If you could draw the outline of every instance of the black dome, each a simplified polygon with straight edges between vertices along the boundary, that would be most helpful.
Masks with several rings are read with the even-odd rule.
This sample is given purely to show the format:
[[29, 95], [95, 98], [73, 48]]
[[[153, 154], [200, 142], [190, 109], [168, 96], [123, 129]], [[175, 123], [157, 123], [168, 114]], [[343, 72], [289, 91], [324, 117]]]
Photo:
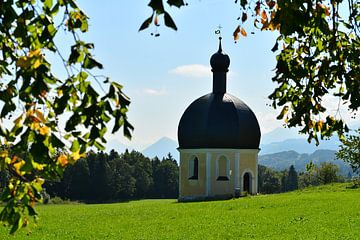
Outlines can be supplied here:
[[261, 135], [259, 125], [255, 115], [247, 105], [239, 99], [227, 93], [220, 94], [214, 93], [210, 93], [194, 101], [186, 110], [181, 118], [178, 128], [178, 136], [179, 148], [224, 148], [247, 149], [258, 149]]
[[230, 62], [230, 58], [222, 52], [220, 37], [219, 49], [216, 53], [212, 55], [210, 62], [213, 74], [213, 92], [197, 99], [186, 109], [180, 120], [178, 128], [178, 140], [180, 149], [195, 148], [224, 148], [247, 149], [258, 149], [261, 135], [259, 125], [255, 115], [247, 105], [239, 99], [227, 93], [226, 92], [226, 75]]

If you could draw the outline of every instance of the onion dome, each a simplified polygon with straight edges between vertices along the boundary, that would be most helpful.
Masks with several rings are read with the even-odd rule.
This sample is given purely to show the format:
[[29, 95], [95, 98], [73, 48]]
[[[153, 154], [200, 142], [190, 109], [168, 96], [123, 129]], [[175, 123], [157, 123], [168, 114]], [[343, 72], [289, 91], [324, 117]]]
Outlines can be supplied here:
[[219, 47], [218, 51], [214, 54], [212, 56], [210, 60], [210, 64], [213, 72], [228, 72], [228, 68], [230, 64], [230, 60], [229, 56], [222, 51], [221, 40], [221, 36], [219, 39]]
[[258, 149], [261, 135], [259, 125], [256, 117], [252, 110], [242, 101], [233, 95], [226, 93], [226, 75], [230, 63], [230, 59], [222, 50], [220, 37], [219, 49], [216, 53], [212, 55], [210, 62], [213, 74], [213, 92], [203, 96], [194, 101], [185, 111], [180, 120], [178, 128], [178, 140], [180, 149], [213, 148], [251, 149]]

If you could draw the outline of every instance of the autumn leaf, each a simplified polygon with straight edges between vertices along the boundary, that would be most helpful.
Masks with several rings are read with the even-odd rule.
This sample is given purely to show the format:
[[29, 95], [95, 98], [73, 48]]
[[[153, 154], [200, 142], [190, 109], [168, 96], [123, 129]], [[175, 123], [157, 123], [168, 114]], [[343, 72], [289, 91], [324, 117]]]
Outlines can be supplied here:
[[267, 14], [265, 10], [263, 10], [261, 16], [261, 22], [262, 24], [266, 24], [268, 22], [268, 18]]
[[25, 174], [25, 173], [24, 171], [20, 171], [21, 167], [25, 165], [25, 161], [23, 160], [20, 161], [14, 164], [13, 165], [17, 174], [21, 176]]
[[40, 134], [45, 136], [49, 134], [50, 132], [50, 128], [49, 127], [45, 125], [46, 126], [42, 126], [39, 130], [39, 132]]
[[34, 50], [29, 52], [29, 54], [28, 54], [30, 58], [35, 57], [41, 56], [40, 55], [41, 53], [41, 49], [36, 49]]
[[0, 157], [2, 158], [6, 158], [8, 155], [8, 151], [6, 150], [2, 150], [4, 151], [0, 151]]
[[35, 110], [36, 117], [37, 116], [40, 120], [42, 122], [46, 122], [46, 118], [45, 120], [43, 113], [38, 110]]
[[156, 13], [154, 20], [154, 24], [157, 26], [159, 26], [158, 20], [158, 16]]
[[239, 40], [240, 26], [237, 26], [233, 34], [233, 36], [235, 41]]
[[244, 11], [242, 14], [242, 18], [241, 19], [243, 23], [247, 20], [247, 15]]
[[64, 166], [68, 164], [68, 160], [66, 155], [65, 154], [61, 154], [57, 159], [57, 163], [61, 165], [62, 166]]
[[275, 1], [268, 1], [267, 4], [268, 5], [271, 10], [275, 5], [276, 4]]
[[256, 15], [257, 17], [260, 13], [260, 1], [257, 1], [256, 4], [256, 6], [254, 10], [255, 10]]
[[323, 123], [325, 123], [321, 120], [317, 122], [318, 131], [321, 131], [322, 127], [323, 127]]
[[241, 32], [240, 30], [241, 36], [242, 34], [245, 38], [247, 35], [247, 34], [244, 28], [241, 28]]

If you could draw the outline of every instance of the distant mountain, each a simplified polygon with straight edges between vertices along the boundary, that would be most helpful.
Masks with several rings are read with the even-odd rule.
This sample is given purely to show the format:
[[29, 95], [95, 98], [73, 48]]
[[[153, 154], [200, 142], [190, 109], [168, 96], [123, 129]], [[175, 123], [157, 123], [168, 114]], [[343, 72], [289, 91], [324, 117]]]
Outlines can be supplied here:
[[341, 175], [346, 175], [350, 172], [352, 172], [351, 168], [347, 164], [341, 160], [336, 160], [335, 155], [336, 151], [332, 150], [317, 150], [311, 154], [305, 154], [307, 153], [300, 154], [295, 151], [285, 151], [272, 154], [259, 155], [259, 164], [278, 170], [282, 170], [287, 169], [292, 165], [294, 165], [295, 169], [299, 172], [305, 171], [306, 165], [311, 161], [315, 164], [319, 165], [323, 162], [330, 162], [335, 164], [339, 166]]
[[178, 145], [176, 141], [167, 137], [163, 137], [153, 144], [149, 146], [141, 152], [146, 156], [152, 158], [156, 156], [160, 159], [164, 157], [170, 152], [174, 159], [178, 160], [179, 158], [179, 154], [177, 150]]
[[314, 141], [310, 142], [309, 144], [305, 138], [289, 139], [287, 139], [283, 141], [278, 142], [274, 142], [267, 144], [261, 144], [260, 147], [261, 149], [260, 154], [268, 154], [286, 151], [291, 151], [291, 150], [295, 151], [299, 153], [308, 153], [308, 154], [312, 153], [317, 150], [324, 149], [332, 150], [337, 151], [339, 147], [340, 143], [341, 144], [337, 137], [332, 137], [331, 139], [327, 140], [321, 140], [319, 146], [316, 146]]
[[[298, 134], [299, 130], [298, 128], [289, 128], [279, 127], [269, 132], [261, 135], [261, 145], [265, 145], [273, 143], [282, 142], [288, 139], [306, 139], [307, 136], [302, 134]], [[348, 125], [349, 129], [354, 130], [359, 128], [360, 126], [360, 121], [356, 120], [358, 121], [354, 121], [348, 122]], [[337, 139], [335, 135], [330, 141], [334, 140], [338, 140]], [[327, 149], [327, 146], [322, 148]], [[322, 142], [326, 142], [328, 141], [324, 141]]]

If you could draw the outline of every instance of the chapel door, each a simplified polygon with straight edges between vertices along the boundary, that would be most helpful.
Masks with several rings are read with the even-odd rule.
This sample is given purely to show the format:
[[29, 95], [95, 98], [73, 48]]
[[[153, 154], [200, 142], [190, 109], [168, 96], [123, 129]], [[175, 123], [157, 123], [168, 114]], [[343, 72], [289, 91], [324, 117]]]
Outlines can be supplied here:
[[249, 173], [245, 173], [243, 179], [243, 191], [245, 191], [249, 193], [251, 193], [250, 186], [251, 181], [251, 177]]

